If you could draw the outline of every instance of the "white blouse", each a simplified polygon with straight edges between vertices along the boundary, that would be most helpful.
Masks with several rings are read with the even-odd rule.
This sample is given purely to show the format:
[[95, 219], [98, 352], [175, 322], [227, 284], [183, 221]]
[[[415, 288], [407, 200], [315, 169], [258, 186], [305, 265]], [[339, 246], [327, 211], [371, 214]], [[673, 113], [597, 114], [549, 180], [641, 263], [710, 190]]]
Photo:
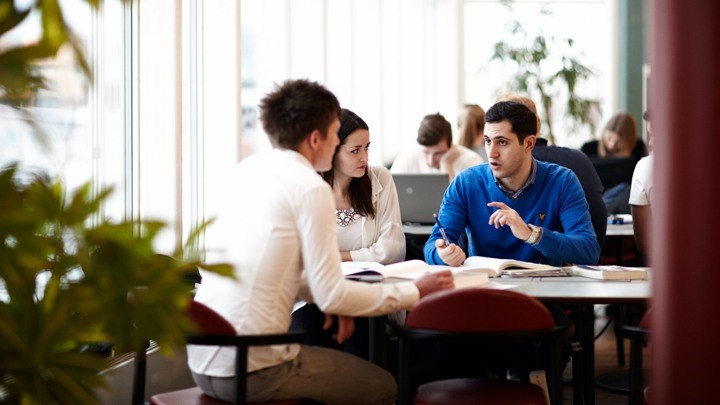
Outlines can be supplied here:
[[352, 251], [362, 249], [363, 232], [361, 220], [358, 220], [346, 226], [337, 226], [337, 240], [340, 251]]
[[360, 248], [349, 251], [353, 261], [373, 261], [385, 264], [395, 263], [404, 260], [406, 251], [405, 241], [400, 214], [397, 192], [392, 176], [386, 168], [381, 166], [374, 166], [369, 168], [368, 172], [372, 185], [372, 201], [377, 214], [372, 218], [362, 217], [360, 221], [362, 228], [362, 242]]

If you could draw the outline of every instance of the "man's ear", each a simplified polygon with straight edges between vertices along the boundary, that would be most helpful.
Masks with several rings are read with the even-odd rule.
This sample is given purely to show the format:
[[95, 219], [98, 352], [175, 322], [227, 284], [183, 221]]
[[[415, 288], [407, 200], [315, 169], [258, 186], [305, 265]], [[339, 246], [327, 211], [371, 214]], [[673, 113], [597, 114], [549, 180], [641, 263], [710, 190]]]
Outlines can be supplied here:
[[315, 129], [308, 135], [307, 139], [308, 145], [312, 151], [316, 151], [318, 148], [322, 140], [322, 138], [319, 130]]
[[526, 150], [531, 151], [533, 150], [536, 144], [536, 139], [537, 139], [536, 135], [530, 135], [525, 137], [524, 142]]

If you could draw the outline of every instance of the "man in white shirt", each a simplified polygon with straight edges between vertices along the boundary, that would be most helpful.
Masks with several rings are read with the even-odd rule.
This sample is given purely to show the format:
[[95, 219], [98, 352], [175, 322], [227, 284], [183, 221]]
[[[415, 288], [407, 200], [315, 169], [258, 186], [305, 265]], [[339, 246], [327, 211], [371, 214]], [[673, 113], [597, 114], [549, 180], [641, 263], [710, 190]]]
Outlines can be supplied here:
[[[249, 157], [236, 166], [228, 182], [228, 194], [216, 220], [217, 225], [208, 236], [208, 244], [221, 258], [234, 264], [237, 281], [205, 272], [195, 298], [220, 314], [234, 326], [239, 334], [287, 333], [296, 297], [315, 303], [324, 313], [348, 316], [373, 316], [409, 308], [421, 297], [431, 292], [454, 287], [450, 271], [431, 274], [412, 283], [384, 284], [367, 284], [345, 280], [340, 269], [340, 256], [335, 234], [334, 201], [330, 187], [317, 173], [331, 168], [333, 154], [338, 143], [340, 107], [334, 95], [319, 84], [305, 80], [286, 81], [261, 101], [260, 110], [263, 126], [275, 149], [268, 153]], [[396, 384], [390, 373], [366, 361], [336, 350], [294, 344], [250, 348], [248, 360], [248, 401], [264, 401], [291, 398], [308, 398], [322, 403], [363, 404], [391, 404], [396, 397]], [[197, 384], [208, 395], [225, 400], [232, 400], [235, 350], [228, 348], [189, 346], [188, 351], [190, 369]], [[346, 339], [352, 332], [351, 319], [339, 317], [338, 341]]]
[[[630, 193], [629, 202], [633, 219], [633, 227], [635, 239], [640, 253], [647, 257], [648, 251], [649, 228], [651, 220], [652, 192], [653, 187], [652, 164], [652, 153], [643, 158], [637, 163], [633, 174]], [[647, 123], [647, 140], [650, 151], [652, 151], [652, 135], [649, 111], [646, 111], [643, 116]]]
[[452, 144], [452, 126], [440, 113], [425, 116], [421, 122], [418, 132], [417, 140], [418, 146], [401, 152], [394, 161], [391, 168], [391, 173], [448, 173], [451, 180], [460, 172], [466, 168], [482, 163], [482, 158], [475, 152], [463, 146]]

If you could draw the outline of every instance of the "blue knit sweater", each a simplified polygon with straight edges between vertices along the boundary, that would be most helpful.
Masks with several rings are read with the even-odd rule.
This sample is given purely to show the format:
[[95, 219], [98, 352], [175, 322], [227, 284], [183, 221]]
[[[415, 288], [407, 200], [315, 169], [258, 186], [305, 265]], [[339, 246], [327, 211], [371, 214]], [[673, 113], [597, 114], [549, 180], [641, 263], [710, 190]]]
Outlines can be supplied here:
[[[455, 178], [445, 192], [439, 214], [439, 218], [451, 243], [457, 243], [462, 232], [467, 231], [469, 255], [511, 259], [555, 265], [560, 265], [564, 262], [579, 264], [597, 264], [601, 251], [593, 230], [586, 200], [579, 181], [572, 171], [558, 165], [537, 161], [536, 181], [515, 202], [506, 196], [496, 183], [489, 165], [483, 164], [466, 169]], [[496, 208], [485, 205], [492, 201], [503, 202], [516, 211], [526, 223], [542, 227], [542, 238], [536, 245], [532, 246], [515, 237], [507, 225], [497, 229], [488, 223], [489, 218]], [[432, 264], [444, 264], [437, 253], [435, 242], [441, 235], [436, 224], [424, 248], [425, 260]]]

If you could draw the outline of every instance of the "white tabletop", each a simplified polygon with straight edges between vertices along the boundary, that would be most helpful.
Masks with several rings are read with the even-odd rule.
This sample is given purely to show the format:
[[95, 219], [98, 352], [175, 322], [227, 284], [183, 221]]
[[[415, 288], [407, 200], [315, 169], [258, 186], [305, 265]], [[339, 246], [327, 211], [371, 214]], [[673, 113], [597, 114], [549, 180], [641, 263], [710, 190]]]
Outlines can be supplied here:
[[651, 296], [651, 285], [649, 280], [620, 281], [616, 280], [598, 280], [575, 276], [570, 277], [502, 278], [491, 278], [491, 285], [499, 288], [510, 289], [526, 294], [547, 302], [607, 304], [612, 303], [639, 303], [647, 301]]
[[634, 232], [632, 223], [624, 223], [622, 224], [608, 224], [607, 227], [606, 236], [633, 236]]

